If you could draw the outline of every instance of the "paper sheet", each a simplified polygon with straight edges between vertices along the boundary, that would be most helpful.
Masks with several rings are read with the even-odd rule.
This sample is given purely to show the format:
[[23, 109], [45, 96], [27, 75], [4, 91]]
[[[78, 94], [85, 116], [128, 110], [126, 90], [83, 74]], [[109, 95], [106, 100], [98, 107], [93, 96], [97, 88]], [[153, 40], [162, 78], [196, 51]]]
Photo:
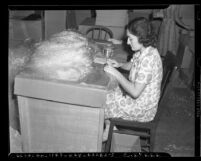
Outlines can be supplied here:
[[95, 57], [94, 59], [94, 63], [102, 64], [106, 64], [106, 58]]

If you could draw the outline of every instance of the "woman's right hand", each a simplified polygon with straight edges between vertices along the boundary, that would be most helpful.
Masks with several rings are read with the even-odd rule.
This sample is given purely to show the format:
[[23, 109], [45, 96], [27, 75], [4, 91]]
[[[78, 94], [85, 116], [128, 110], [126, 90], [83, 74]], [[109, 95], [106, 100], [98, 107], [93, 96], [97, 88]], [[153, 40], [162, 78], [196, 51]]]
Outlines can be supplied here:
[[117, 62], [116, 60], [112, 59], [108, 59], [107, 62], [107, 64], [113, 67], [118, 68], [123, 64]]

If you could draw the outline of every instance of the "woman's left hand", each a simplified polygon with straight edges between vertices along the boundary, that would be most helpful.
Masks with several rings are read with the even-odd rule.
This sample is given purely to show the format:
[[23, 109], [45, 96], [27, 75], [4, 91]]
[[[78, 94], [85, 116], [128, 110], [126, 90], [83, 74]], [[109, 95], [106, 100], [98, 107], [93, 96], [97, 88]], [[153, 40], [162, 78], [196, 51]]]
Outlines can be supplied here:
[[107, 65], [104, 67], [104, 71], [114, 76], [114, 77], [119, 78], [119, 74], [120, 74], [118, 70], [113, 67], [109, 65]]

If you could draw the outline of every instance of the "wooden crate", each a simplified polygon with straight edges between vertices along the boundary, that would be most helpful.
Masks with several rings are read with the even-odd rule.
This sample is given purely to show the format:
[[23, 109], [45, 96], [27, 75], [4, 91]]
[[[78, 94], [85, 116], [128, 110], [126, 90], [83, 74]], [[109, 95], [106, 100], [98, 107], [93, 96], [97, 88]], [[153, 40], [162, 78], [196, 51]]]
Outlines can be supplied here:
[[104, 110], [102, 107], [105, 101], [108, 80], [106, 80], [105, 86], [85, 85], [79, 83], [67, 82], [63, 83], [59, 82], [44, 80], [37, 78], [29, 77], [29, 74], [20, 73], [15, 79], [15, 93], [18, 99], [21, 130], [23, 145], [23, 152], [101, 152], [102, 146], [102, 139], [104, 120]]

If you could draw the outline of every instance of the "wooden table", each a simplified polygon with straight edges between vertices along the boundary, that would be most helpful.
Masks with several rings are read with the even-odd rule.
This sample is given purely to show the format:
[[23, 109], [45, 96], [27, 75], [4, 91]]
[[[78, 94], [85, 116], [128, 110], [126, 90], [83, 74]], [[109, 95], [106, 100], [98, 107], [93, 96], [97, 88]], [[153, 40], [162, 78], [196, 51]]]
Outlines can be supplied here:
[[[74, 82], [57, 80], [49, 80], [40, 76], [38, 73], [28, 68], [15, 77], [15, 81], [14, 92], [17, 96], [18, 101], [23, 149], [24, 152], [97, 152], [101, 152], [102, 146], [102, 138], [104, 122], [104, 112], [103, 105], [105, 102], [107, 90], [113, 85], [112, 81], [110, 81], [110, 77], [103, 71], [103, 66], [97, 64], [92, 72], [83, 80], [78, 82]], [[116, 48], [117, 53], [123, 53], [118, 51], [121, 48]], [[116, 53], [116, 58], [120, 58]]]

